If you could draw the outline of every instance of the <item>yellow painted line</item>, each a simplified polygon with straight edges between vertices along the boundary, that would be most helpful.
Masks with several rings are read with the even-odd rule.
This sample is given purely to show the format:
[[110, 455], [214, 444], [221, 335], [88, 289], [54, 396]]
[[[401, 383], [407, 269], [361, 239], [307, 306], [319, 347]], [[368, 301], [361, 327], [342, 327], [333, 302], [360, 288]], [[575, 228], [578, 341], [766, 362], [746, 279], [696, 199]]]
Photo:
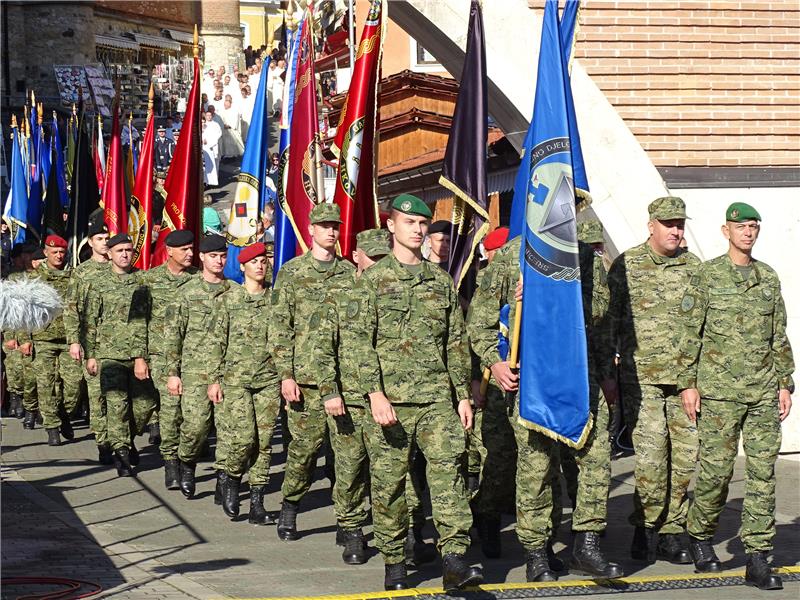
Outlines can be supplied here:
[[[627, 577], [609, 580], [605, 579], [587, 580], [565, 580], [553, 582], [485, 584], [471, 589], [485, 591], [497, 591], [527, 589], [569, 588], [582, 587], [586, 588], [599, 587], [607, 587], [608, 582], [618, 585], [623, 584], [640, 584], [679, 581], [697, 581], [711, 579], [725, 579], [745, 576], [744, 570], [719, 573], [696, 573], [681, 575], [670, 575]], [[293, 596], [250, 598], [239, 598], [233, 600], [372, 600], [386, 598], [424, 596], [444, 593], [443, 589], [438, 587], [429, 588], [414, 588], [406, 590], [396, 591], [369, 592], [348, 594], [309, 596]], [[777, 568], [773, 570], [777, 573], [782, 574], [800, 574], [800, 565]]]

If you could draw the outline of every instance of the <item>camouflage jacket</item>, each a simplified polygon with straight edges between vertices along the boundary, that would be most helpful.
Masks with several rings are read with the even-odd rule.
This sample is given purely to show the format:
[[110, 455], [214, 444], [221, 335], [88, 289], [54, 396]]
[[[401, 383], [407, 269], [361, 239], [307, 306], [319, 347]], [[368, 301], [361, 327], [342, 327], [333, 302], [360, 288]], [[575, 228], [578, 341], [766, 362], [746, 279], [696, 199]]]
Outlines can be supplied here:
[[448, 401], [470, 399], [470, 361], [462, 312], [452, 279], [441, 268], [424, 261], [418, 274], [413, 274], [391, 254], [379, 261], [361, 276], [356, 286], [356, 296], [349, 301], [345, 316], [356, 346], [354, 350], [359, 362], [359, 386], [368, 393], [383, 391], [389, 400], [398, 403], [423, 404]]
[[792, 375], [794, 366], [791, 347], [786, 332], [786, 312], [777, 273], [765, 263], [754, 260], [752, 271], [746, 281], [726, 254], [704, 263], [691, 279], [679, 307], [683, 317], [683, 334], [680, 346], [680, 365], [678, 384], [681, 389], [697, 387], [704, 398], [738, 400], [775, 398], [779, 388], [793, 389]]
[[268, 352], [267, 331], [272, 312], [268, 289], [261, 295], [252, 295], [244, 287], [237, 284], [231, 284], [229, 289], [221, 295], [213, 333], [209, 341], [208, 354], [209, 383], [217, 383], [223, 380], [226, 385], [254, 388], [259, 388], [278, 383], [274, 362]]
[[191, 267], [179, 275], [173, 275], [167, 268], [166, 263], [143, 273], [143, 281], [149, 290], [151, 310], [148, 326], [148, 335], [150, 342], [149, 353], [163, 355], [166, 336], [166, 319], [168, 306], [175, 300], [177, 290], [199, 272], [195, 267]]
[[288, 262], [280, 269], [272, 295], [272, 316], [269, 333], [269, 349], [274, 359], [280, 380], [293, 379], [302, 385], [319, 385], [319, 374], [315, 366], [315, 354], [318, 350], [319, 343], [316, 332], [322, 315], [320, 307], [340, 280], [351, 280], [354, 266], [338, 257], [330, 267], [317, 260], [309, 252]]
[[[584, 319], [587, 335], [589, 366], [591, 371], [596, 368], [598, 360], [602, 355], [602, 332], [608, 313], [610, 298], [610, 292], [608, 286], [608, 275], [602, 257], [595, 254], [593, 248], [588, 244], [579, 242], [579, 258]], [[610, 376], [606, 371], [603, 376]]]
[[85, 349], [85, 323], [84, 314], [86, 310], [87, 293], [92, 282], [100, 278], [106, 278], [110, 267], [110, 262], [102, 263], [92, 260], [86, 260], [73, 269], [67, 293], [66, 304], [63, 315], [67, 344], [80, 343]]
[[613, 263], [608, 274], [610, 301], [607, 321], [601, 332], [598, 344], [602, 353], [600, 365], [601, 376], [608, 377], [612, 373], [615, 351], [620, 353], [620, 377], [623, 382], [657, 385], [675, 385], [677, 377], [678, 345], [681, 328], [680, 302], [690, 278], [696, 273], [701, 263], [695, 255], [682, 250], [674, 257], [664, 257], [655, 253], [647, 242], [623, 252]]
[[[56, 290], [65, 303], [72, 273], [71, 269], [58, 270], [49, 268], [46, 262], [42, 262], [39, 267], [30, 273], [30, 277], [41, 279], [50, 285]], [[34, 341], [58, 343], [65, 343], [66, 338], [63, 315], [62, 311], [46, 328], [33, 332], [30, 337]]]
[[168, 376], [184, 376], [191, 375], [200, 382], [207, 382], [209, 378], [208, 349], [210, 338], [214, 333], [221, 297], [230, 287], [230, 282], [226, 280], [219, 283], [208, 283], [199, 275], [192, 278], [177, 290], [175, 300], [167, 307], [165, 327], [164, 351]]
[[149, 307], [147, 291], [141, 281], [141, 273], [137, 271], [119, 275], [109, 268], [104, 277], [92, 282], [88, 287], [85, 314], [85, 358], [127, 360], [135, 358], [144, 358], [148, 356], [147, 318]]

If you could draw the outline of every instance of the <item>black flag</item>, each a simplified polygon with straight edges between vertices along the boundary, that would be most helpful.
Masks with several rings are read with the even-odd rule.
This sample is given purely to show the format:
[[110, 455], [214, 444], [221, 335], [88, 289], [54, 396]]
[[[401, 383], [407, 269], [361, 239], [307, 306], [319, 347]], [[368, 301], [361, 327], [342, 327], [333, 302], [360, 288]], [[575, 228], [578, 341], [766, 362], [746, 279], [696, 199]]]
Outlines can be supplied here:
[[[479, 0], [472, 0], [465, 58], [458, 95], [439, 183], [456, 194], [453, 211], [449, 263], [449, 271], [458, 289], [469, 273], [477, 246], [488, 231], [487, 187], [486, 180], [488, 123], [486, 61], [482, 13]], [[470, 296], [467, 290], [463, 290], [461, 295]]]
[[58, 182], [57, 165], [57, 157], [54, 156], [55, 150], [53, 137], [51, 136], [50, 144], [51, 158], [50, 168], [47, 180], [48, 182], [45, 200], [44, 215], [44, 227], [45, 235], [54, 234], [64, 238], [66, 234], [66, 227]]

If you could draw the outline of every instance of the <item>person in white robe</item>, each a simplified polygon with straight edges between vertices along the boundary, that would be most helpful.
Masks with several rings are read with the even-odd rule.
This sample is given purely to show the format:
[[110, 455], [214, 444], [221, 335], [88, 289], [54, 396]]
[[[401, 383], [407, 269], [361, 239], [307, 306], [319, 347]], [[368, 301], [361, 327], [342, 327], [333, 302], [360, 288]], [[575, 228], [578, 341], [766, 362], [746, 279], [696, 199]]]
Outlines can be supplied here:
[[225, 99], [223, 108], [219, 113], [223, 123], [222, 136], [220, 143], [220, 151], [222, 158], [238, 158], [242, 156], [244, 150], [244, 146], [240, 130], [241, 114], [238, 108], [233, 105], [232, 97], [229, 94]]
[[219, 185], [218, 177], [219, 169], [219, 143], [222, 136], [222, 130], [215, 120], [213, 111], [205, 111], [204, 118], [202, 136], [202, 144], [204, 160], [204, 173], [205, 183], [210, 186], [215, 186]]

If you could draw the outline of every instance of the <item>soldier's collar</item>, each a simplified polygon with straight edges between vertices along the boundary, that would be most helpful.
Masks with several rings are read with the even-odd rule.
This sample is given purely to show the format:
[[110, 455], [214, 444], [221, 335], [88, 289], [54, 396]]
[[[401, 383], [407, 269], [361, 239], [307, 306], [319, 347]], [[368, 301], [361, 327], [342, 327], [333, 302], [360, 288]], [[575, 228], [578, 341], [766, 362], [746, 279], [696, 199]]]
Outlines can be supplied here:
[[410, 280], [413, 279], [418, 279], [422, 281], [435, 278], [433, 269], [438, 269], [439, 267], [433, 265], [429, 261], [423, 260], [421, 264], [421, 269], [419, 273], [415, 274], [405, 267], [403, 265], [393, 254], [389, 254], [392, 266], [400, 279]]
[[750, 286], [759, 284], [761, 281], [760, 271], [757, 265], [758, 261], [753, 258], [751, 264], [752, 272], [746, 281], [742, 274], [735, 264], [733, 262], [729, 255], [726, 252], [725, 257], [733, 280], [738, 284], [749, 284]]

